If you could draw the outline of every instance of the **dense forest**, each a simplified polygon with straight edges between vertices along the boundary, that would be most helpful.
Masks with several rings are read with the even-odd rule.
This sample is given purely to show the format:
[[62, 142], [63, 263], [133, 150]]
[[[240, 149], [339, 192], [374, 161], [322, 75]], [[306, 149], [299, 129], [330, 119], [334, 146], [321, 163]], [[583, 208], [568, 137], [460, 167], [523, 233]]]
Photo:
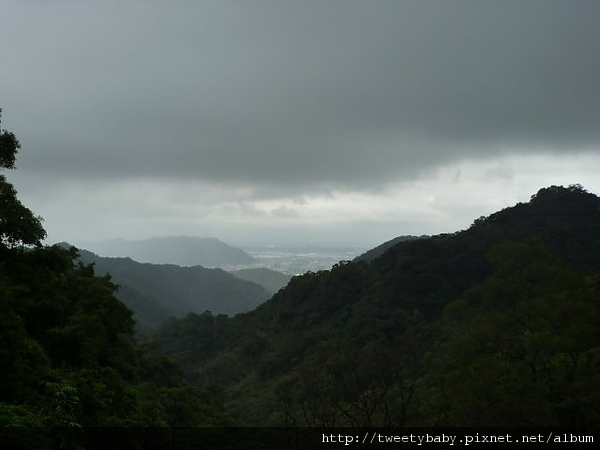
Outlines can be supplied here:
[[230, 319], [206, 313], [166, 322], [156, 336], [158, 347], [181, 363], [188, 379], [198, 385], [218, 383], [225, 388], [227, 411], [243, 425], [306, 426], [591, 426], [599, 423], [600, 395], [596, 387], [600, 381], [600, 199], [579, 186], [543, 188], [527, 202], [478, 219], [464, 232], [401, 241], [376, 258], [341, 262], [330, 270], [294, 277], [287, 287], [253, 311]]
[[[529, 201], [476, 220], [468, 229], [451, 234], [400, 240], [376, 257], [340, 262], [330, 270], [293, 277], [288, 285], [254, 310], [234, 317], [207, 312], [165, 321], [149, 342], [140, 343], [135, 339], [133, 312], [114, 296], [117, 288], [108, 275], [96, 276], [93, 264], [82, 263], [74, 249], [42, 246], [45, 233], [41, 220], [19, 201], [14, 187], [0, 174], [0, 427], [27, 427], [35, 431], [8, 436], [23, 448], [103, 448], [98, 441], [90, 442], [90, 427], [153, 427], [174, 430], [179, 427], [274, 426], [282, 427], [529, 426], [597, 426], [600, 419], [600, 278], [600, 198], [578, 185], [542, 188]], [[19, 143], [13, 134], [0, 130], [0, 168], [13, 170]], [[137, 445], [149, 436], [128, 435]], [[135, 447], [123, 440], [123, 448]]]
[[[0, 427], [14, 427], [14, 433], [5, 428], [0, 433], [0, 444], [10, 443], [17, 448], [96, 448], [90, 433], [81, 431], [90, 427], [163, 427], [232, 425], [223, 407], [223, 393], [217, 386], [194, 387], [185, 382], [178, 366], [166, 357], [150, 352], [134, 339], [134, 322], [131, 311], [114, 296], [117, 287], [108, 276], [95, 277], [93, 265], [75, 262], [77, 253], [58, 246], [46, 247], [41, 244], [46, 234], [41, 220], [18, 200], [16, 191], [4, 175], [0, 177]], [[13, 169], [20, 144], [14, 134], [6, 130], [0, 130], [0, 169]], [[132, 448], [132, 443], [124, 440], [117, 446], [114, 442], [97, 448]], [[141, 443], [145, 437], [129, 434], [126, 438]]]

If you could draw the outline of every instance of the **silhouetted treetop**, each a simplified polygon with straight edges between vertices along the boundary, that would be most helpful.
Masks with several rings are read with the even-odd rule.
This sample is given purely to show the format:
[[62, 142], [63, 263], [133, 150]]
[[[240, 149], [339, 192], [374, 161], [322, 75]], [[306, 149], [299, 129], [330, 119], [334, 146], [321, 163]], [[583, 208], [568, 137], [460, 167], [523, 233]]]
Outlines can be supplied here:
[[[42, 219], [36, 216], [18, 200], [16, 191], [13, 185], [6, 180], [5, 176], [0, 175], [0, 245], [7, 247], [28, 246], [32, 245], [39, 246], [46, 235], [41, 223]], [[0, 120], [0, 168], [9, 169], [14, 169], [16, 157], [20, 144], [13, 133], [2, 129]]]
[[0, 168], [13, 169], [15, 168], [16, 154], [21, 145], [13, 133], [8, 131], [1, 128], [2, 111], [0, 108]]

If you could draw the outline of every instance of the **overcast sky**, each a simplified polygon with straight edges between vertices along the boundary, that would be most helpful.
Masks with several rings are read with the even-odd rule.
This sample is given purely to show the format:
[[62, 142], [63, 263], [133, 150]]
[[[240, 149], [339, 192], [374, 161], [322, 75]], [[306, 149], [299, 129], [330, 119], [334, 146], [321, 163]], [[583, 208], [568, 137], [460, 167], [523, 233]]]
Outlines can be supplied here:
[[4, 0], [0, 2], [0, 106], [3, 110], [2, 127], [16, 133], [22, 144], [15, 171], [6, 174], [18, 189], [22, 202], [43, 217], [49, 243], [66, 240], [75, 244], [114, 237], [131, 238], [172, 235], [213, 236], [232, 244], [274, 243], [373, 246], [399, 235], [451, 232], [468, 227], [475, 218], [527, 199], [543, 186], [578, 183], [600, 195], [600, 1], [525, 1], [279, 0], [151, 1], [40, 1]]

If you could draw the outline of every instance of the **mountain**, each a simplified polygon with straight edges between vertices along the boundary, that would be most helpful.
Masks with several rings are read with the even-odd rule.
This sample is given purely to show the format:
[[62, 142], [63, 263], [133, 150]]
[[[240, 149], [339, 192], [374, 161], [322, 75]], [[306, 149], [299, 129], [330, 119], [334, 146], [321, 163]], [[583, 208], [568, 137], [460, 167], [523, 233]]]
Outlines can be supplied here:
[[255, 262], [255, 258], [240, 249], [228, 245], [215, 238], [204, 238], [184, 236], [172, 236], [168, 237], [157, 237], [141, 240], [129, 240], [115, 239], [85, 246], [98, 255], [114, 257], [129, 257], [136, 261], [159, 264], [174, 264], [182, 266], [201, 266], [210, 268], [235, 266], [251, 264]]
[[382, 255], [386, 251], [401, 242], [418, 239], [422, 239], [430, 236], [424, 235], [419, 236], [407, 235], [402, 235], [385, 242], [374, 248], [356, 257], [353, 261], [365, 261], [374, 259]]
[[273, 270], [265, 268], [252, 268], [248, 269], [241, 269], [229, 272], [234, 276], [243, 280], [250, 281], [262, 286], [272, 295], [288, 284], [292, 277], [292, 276]]
[[101, 257], [86, 250], [80, 250], [80, 261], [86, 264], [94, 263], [95, 272], [99, 275], [110, 274], [113, 282], [120, 286], [115, 295], [135, 312], [135, 317], [140, 327], [146, 330], [157, 326], [166, 319], [172, 316], [180, 317], [190, 312], [202, 313], [208, 310], [218, 314], [233, 315], [251, 310], [269, 298], [269, 293], [262, 287], [254, 283], [240, 279], [221, 269], [210, 269], [199, 266], [185, 267], [169, 264], [161, 264], [139, 263], [130, 258], [115, 258]]
[[339, 263], [330, 270], [294, 277], [286, 287], [253, 311], [228, 319], [205, 313], [166, 322], [156, 335], [156, 346], [180, 362], [196, 385], [221, 385], [227, 396], [227, 411], [243, 426], [358, 426], [362, 427], [449, 426], [589, 426], [600, 422], [600, 396], [597, 389], [600, 371], [600, 198], [577, 185], [568, 187], [552, 186], [539, 191], [528, 201], [476, 220], [468, 230], [400, 242], [375, 259]]

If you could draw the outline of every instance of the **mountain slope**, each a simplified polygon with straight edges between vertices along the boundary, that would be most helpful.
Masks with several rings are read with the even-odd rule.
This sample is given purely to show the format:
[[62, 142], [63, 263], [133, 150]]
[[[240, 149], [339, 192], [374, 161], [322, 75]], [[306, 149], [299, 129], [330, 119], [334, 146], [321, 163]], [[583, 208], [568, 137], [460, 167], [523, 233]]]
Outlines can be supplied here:
[[89, 249], [102, 256], [115, 257], [130, 257], [136, 261], [159, 264], [174, 264], [182, 266], [200, 266], [212, 268], [251, 264], [255, 262], [255, 258], [238, 248], [232, 247], [214, 238], [204, 238], [184, 236], [171, 236], [169, 237], [158, 237], [141, 240], [128, 240], [116, 239], [102, 242], [88, 246]]
[[271, 295], [274, 294], [286, 285], [291, 280], [292, 276], [273, 270], [265, 268], [252, 268], [248, 269], [240, 269], [229, 272], [240, 279], [253, 282], [265, 288]]
[[366, 261], [374, 259], [380, 256], [388, 250], [396, 245], [401, 242], [418, 239], [423, 239], [429, 236], [424, 235], [420, 236], [406, 235], [402, 235], [404, 236], [399, 236], [383, 243], [374, 248], [369, 250], [355, 258], [354, 261]]
[[192, 267], [183, 267], [167, 264], [140, 263], [128, 258], [112, 258], [100, 257], [84, 249], [80, 253], [80, 260], [85, 263], [94, 263], [96, 272], [100, 275], [109, 273], [113, 281], [120, 286], [116, 294], [118, 298], [135, 311], [135, 318], [144, 328], [157, 326], [170, 316], [180, 317], [190, 312], [201, 313], [208, 310], [218, 314], [232, 315], [251, 310], [270, 296], [265, 289], [254, 283], [239, 279], [220, 269], [210, 269], [198, 266]]
[[[577, 186], [553, 187], [541, 190], [529, 201], [477, 220], [468, 230], [400, 243], [374, 260], [339, 264], [330, 270], [294, 277], [287, 286], [255, 310], [228, 321], [190, 317], [183, 319], [177, 329], [184, 330], [186, 322], [196, 339], [158, 342], [173, 355], [186, 354], [186, 367], [196, 367], [189, 375], [197, 382], [222, 383], [228, 390], [230, 412], [242, 423], [253, 425], [279, 425], [292, 422], [301, 425], [407, 426], [442, 425], [461, 426], [586, 425], [599, 419], [600, 396], [593, 394], [600, 370], [600, 334], [597, 324], [600, 319], [600, 279], [593, 275], [600, 273], [600, 199]], [[480, 390], [464, 389], [467, 378]], [[504, 391], [496, 383], [504, 377], [508, 381]], [[517, 403], [519, 395], [528, 400]]]

